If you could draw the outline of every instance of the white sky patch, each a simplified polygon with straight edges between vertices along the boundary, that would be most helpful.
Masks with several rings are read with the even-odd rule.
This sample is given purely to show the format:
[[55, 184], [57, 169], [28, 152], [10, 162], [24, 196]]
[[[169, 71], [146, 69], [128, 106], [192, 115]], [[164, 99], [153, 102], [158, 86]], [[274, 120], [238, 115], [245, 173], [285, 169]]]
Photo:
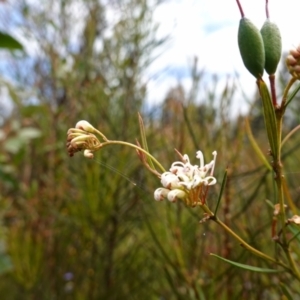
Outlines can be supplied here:
[[[170, 88], [170, 84], [180, 80], [184, 87], [188, 88], [184, 82], [188, 82], [185, 77], [188, 73], [188, 61], [196, 55], [199, 59], [199, 69], [205, 69], [208, 74], [216, 73], [226, 81], [226, 76], [238, 74], [243, 89], [249, 97], [254, 94], [256, 87], [254, 77], [245, 69], [240, 56], [237, 41], [237, 34], [240, 17], [240, 13], [235, 0], [179, 0], [171, 1], [170, 0], [159, 6], [154, 16], [156, 21], [161, 24], [159, 32], [160, 36], [171, 34], [172, 42], [166, 51], [153, 64], [148, 71], [149, 77], [164, 70], [165, 72], [149, 85], [148, 100], [153, 103], [162, 99]], [[269, 7], [270, 19], [278, 25], [282, 34], [283, 51], [287, 51], [300, 43], [299, 22], [300, 0], [289, 0], [281, 1], [269, 0]], [[264, 0], [240, 0], [246, 17], [250, 19], [260, 29], [266, 18]], [[236, 95], [238, 99], [236, 111], [247, 111], [246, 107], [241, 107], [241, 93]], [[266, 73], [264, 80], [268, 81]], [[166, 72], [167, 69], [176, 71]]]
[[[191, 84], [190, 70], [193, 57], [198, 56], [199, 70], [204, 69], [209, 75], [218, 74], [222, 83], [226, 83], [228, 75], [238, 74], [238, 78], [244, 91], [251, 97], [256, 90], [255, 79], [244, 67], [239, 52], [237, 42], [237, 34], [240, 17], [240, 13], [235, 0], [167, 0], [154, 11], [154, 21], [160, 24], [157, 38], [170, 35], [171, 41], [163, 48], [165, 52], [151, 65], [144, 76], [144, 80], [149, 83], [147, 100], [154, 105], [162, 102], [168, 90], [180, 82], [185, 88], [187, 92]], [[269, 0], [270, 19], [277, 24], [281, 30], [283, 45], [283, 51], [287, 51], [300, 43], [299, 22], [300, 0], [287, 0], [283, 1]], [[84, 28], [83, 17], [87, 13], [82, 2], [73, 2], [68, 15], [74, 20], [72, 30], [69, 37], [71, 46], [78, 47], [79, 41], [78, 37]], [[265, 0], [240, 0], [245, 14], [260, 29], [265, 19]], [[12, 0], [1, 5], [2, 28], [8, 28], [13, 19], [13, 9], [19, 0]], [[108, 37], [111, 33], [111, 28], [117, 21], [120, 13], [110, 0], [106, 0], [107, 15], [109, 27], [105, 29]], [[38, 43], [33, 38], [29, 44], [24, 42], [27, 52], [33, 56], [40, 51]], [[22, 30], [14, 27], [14, 34], [22, 41]], [[245, 110], [245, 106], [241, 109], [240, 96], [238, 96], [236, 111]], [[62, 53], [67, 55], [68, 49], [60, 49]], [[41, 4], [47, 6], [48, 1]], [[32, 0], [32, 3], [37, 3], [37, 0]], [[55, 20], [55, 13], [52, 18]]]

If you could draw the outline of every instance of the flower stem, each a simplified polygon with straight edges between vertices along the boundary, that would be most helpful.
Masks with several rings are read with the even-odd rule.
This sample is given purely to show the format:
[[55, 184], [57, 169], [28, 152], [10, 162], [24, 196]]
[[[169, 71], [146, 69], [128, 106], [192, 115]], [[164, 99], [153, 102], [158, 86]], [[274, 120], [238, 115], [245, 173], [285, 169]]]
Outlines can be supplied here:
[[241, 16], [241, 18], [245, 18], [243, 17], [245, 16], [241, 5], [239, 0], [236, 0], [238, 6]]
[[296, 265], [294, 260], [291, 255], [288, 242], [287, 241], [286, 215], [285, 211], [284, 190], [283, 182], [284, 178], [282, 172], [281, 151], [282, 145], [281, 141], [282, 135], [282, 126], [284, 111], [285, 110], [284, 106], [280, 106], [282, 107], [276, 110], [277, 131], [278, 145], [279, 145], [277, 155], [274, 159], [273, 167], [275, 174], [275, 181], [277, 186], [278, 194], [278, 200], [280, 207], [280, 212], [279, 216], [282, 230], [282, 240], [279, 244], [282, 248], [288, 260], [291, 269], [292, 269], [293, 273], [297, 275], [297, 278], [300, 278], [300, 272]]
[[286, 104], [288, 93], [290, 89], [294, 83], [297, 79], [297, 78], [292, 77], [288, 83], [284, 90], [283, 96], [282, 98], [281, 109], [285, 109], [284, 108]]
[[300, 129], [300, 125], [298, 125], [288, 133], [282, 141], [281, 144], [281, 149], [282, 147], [290, 137]]
[[[268, 260], [277, 264], [280, 263], [273, 258], [265, 254], [254, 248], [247, 243], [238, 235], [233, 231], [224, 223], [218, 218], [217, 217], [212, 219], [218, 224], [232, 236], [237, 240], [238, 240], [243, 247], [251, 252], [257, 256], [258, 256], [266, 260]], [[284, 266], [287, 268], [288, 268], [288, 266]]]
[[99, 149], [109, 145], [115, 144], [127, 146], [131, 147], [142, 152], [148, 156], [160, 169], [162, 172], [166, 172], [166, 171], [163, 166], [159, 163], [155, 157], [154, 157], [148, 152], [144, 149], [134, 144], [122, 141], [113, 141], [109, 140], [100, 144]]
[[300, 281], [300, 275], [296, 267], [291, 264], [291, 261], [289, 266], [282, 262], [273, 258], [273, 257], [269, 256], [262, 252], [256, 249], [250, 245], [245, 241], [237, 234], [223, 222], [217, 217], [213, 214], [213, 212], [206, 206], [208, 205], [202, 205], [201, 207], [205, 212], [205, 213], [209, 215], [211, 220], [212, 220], [222, 227], [223, 229], [233, 237], [246, 249], [253, 254], [263, 259], [271, 262], [282, 267], [292, 274], [292, 275]]
[[274, 75], [270, 75], [269, 77], [271, 92], [271, 96], [272, 102], [274, 107], [277, 107], [277, 101], [276, 92], [275, 79], [275, 75], [273, 74]]

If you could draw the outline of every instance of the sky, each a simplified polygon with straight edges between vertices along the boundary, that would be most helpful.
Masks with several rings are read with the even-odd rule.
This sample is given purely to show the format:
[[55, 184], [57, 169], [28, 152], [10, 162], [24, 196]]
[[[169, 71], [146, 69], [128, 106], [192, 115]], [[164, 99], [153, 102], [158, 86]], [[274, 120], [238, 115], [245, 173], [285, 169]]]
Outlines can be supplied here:
[[[239, 52], [237, 42], [237, 34], [240, 17], [240, 13], [235, 0], [166, 0], [154, 11], [154, 21], [160, 24], [157, 37], [170, 36], [170, 41], [164, 48], [164, 52], [154, 61], [147, 71], [144, 78], [148, 83], [148, 91], [147, 100], [150, 105], [162, 102], [168, 90], [181, 82], [187, 92], [191, 85], [191, 78], [190, 73], [193, 57], [198, 56], [198, 67], [208, 75], [206, 85], [210, 85], [209, 75], [217, 73], [220, 78], [220, 89], [229, 76], [238, 81], [238, 85], [233, 107], [233, 114], [247, 112], [248, 107], [242, 97], [243, 91], [251, 98], [256, 89], [255, 80], [251, 74], [244, 68]], [[300, 43], [300, 26], [299, 22], [300, 0], [269, 0], [270, 19], [278, 25], [281, 31], [283, 46], [283, 52], [295, 47]], [[245, 14], [259, 29], [266, 19], [265, 12], [265, 0], [240, 0]], [[74, 25], [74, 32], [79, 32], [79, 23]], [[82, 9], [74, 9], [74, 13], [82, 14]], [[10, 20], [10, 15], [8, 10], [6, 22]], [[30, 42], [30, 48], [34, 49], [34, 44]], [[19, 0], [10, 0], [14, 2]]]
[[[225, 81], [228, 75], [236, 77], [236, 73], [242, 89], [251, 97], [256, 89], [254, 77], [246, 70], [241, 59], [237, 43], [237, 34], [239, 22], [241, 16], [235, 0], [167, 0], [157, 8], [154, 18], [160, 25], [160, 30], [158, 34], [162, 36], [167, 34], [171, 34], [171, 42], [164, 53], [150, 67], [148, 75], [159, 73], [161, 74], [158, 78], [150, 79], [148, 99], [151, 103], [157, 103], [162, 99], [171, 86], [176, 86], [179, 82], [188, 90], [191, 83], [189, 72], [193, 56], [198, 56], [199, 69], [203, 69], [209, 74], [217, 73]], [[277, 24], [281, 32], [282, 38], [283, 52], [300, 45], [300, 26], [299, 22], [300, 0], [269, 0], [269, 6], [270, 20]], [[260, 29], [266, 18], [264, 0], [239, 0], [246, 16]], [[234, 105], [234, 113], [246, 112], [248, 107], [244, 102], [241, 106], [240, 99]], [[263, 79], [268, 80], [266, 74]], [[237, 98], [241, 98], [238, 93]]]

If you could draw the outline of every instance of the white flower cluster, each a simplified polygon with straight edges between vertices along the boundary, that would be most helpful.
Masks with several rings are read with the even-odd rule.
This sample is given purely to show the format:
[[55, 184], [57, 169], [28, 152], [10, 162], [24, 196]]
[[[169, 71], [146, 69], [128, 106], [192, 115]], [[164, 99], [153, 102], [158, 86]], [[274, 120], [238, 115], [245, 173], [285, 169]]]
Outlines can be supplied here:
[[[175, 162], [171, 165], [170, 171], [166, 172], [161, 175], [161, 182], [163, 187], [156, 189], [154, 193], [154, 197], [156, 201], [160, 201], [167, 199], [172, 202], [174, 202], [178, 199], [185, 200], [186, 203], [193, 206], [200, 202], [204, 203], [206, 195], [208, 186], [214, 185], [217, 181], [213, 175], [217, 152], [215, 151], [212, 153], [214, 158], [211, 162], [205, 165], [202, 151], [197, 151], [196, 156], [200, 161], [200, 166], [196, 165], [191, 165], [188, 155], [183, 155], [183, 162], [179, 161]], [[209, 171], [209, 175], [207, 175]]]

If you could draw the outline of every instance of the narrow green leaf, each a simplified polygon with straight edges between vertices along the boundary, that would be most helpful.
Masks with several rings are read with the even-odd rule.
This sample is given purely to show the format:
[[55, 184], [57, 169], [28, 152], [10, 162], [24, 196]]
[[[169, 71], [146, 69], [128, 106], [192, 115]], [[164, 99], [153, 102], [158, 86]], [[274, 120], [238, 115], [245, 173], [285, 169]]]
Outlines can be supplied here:
[[0, 33], [0, 48], [4, 48], [12, 50], [23, 50], [23, 48], [22, 44], [17, 41], [16, 39], [9, 35], [5, 33], [1, 32]]
[[218, 199], [214, 214], [216, 216], [219, 206], [223, 193], [226, 183], [227, 177], [227, 168], [224, 174], [221, 186], [221, 188]]
[[281, 272], [283, 271], [270, 269], [255, 267], [244, 264], [239, 263], [226, 259], [215, 254], [210, 253], [210, 255], [218, 258], [230, 264], [235, 266], [249, 271], [265, 273], [276, 273]]
[[174, 284], [174, 278], [170, 273], [167, 266], [164, 266], [163, 268], [165, 272], [166, 276], [165, 277], [167, 280], [174, 294], [174, 295], [178, 296], [175, 298], [181, 300], [185, 299], [183, 295], [178, 292], [178, 286]]
[[198, 140], [193, 129], [193, 127], [189, 118], [188, 114], [187, 109], [186, 107], [182, 105], [183, 110], [183, 114], [185, 122], [186, 125], [190, 136], [196, 148], [198, 147]]
[[196, 282], [196, 286], [195, 287], [199, 296], [200, 300], [205, 300], [207, 299], [203, 291], [203, 289], [202, 289], [200, 284]]
[[290, 230], [293, 234], [293, 236], [288, 242], [289, 245], [293, 240], [297, 239], [297, 242], [300, 243], [300, 233], [299, 229], [293, 226], [288, 226], [289, 232]]
[[269, 200], [267, 199], [265, 200], [268, 206], [273, 210], [274, 210], [274, 204]]
[[271, 171], [272, 171], [272, 168], [270, 164], [261, 150], [256, 141], [252, 133], [248, 118], [246, 120], [246, 130], [248, 137], [249, 140], [255, 152], [265, 166]]
[[296, 95], [300, 89], [300, 83], [293, 91], [289, 96], [287, 99], [286, 104], [285, 102], [285, 106], [286, 108], [293, 99]]
[[[145, 149], [148, 153], [149, 151], [146, 136], [144, 124], [143, 120], [140, 114], [138, 114], [139, 123], [141, 138], [142, 145], [143, 149]], [[147, 156], [147, 159], [148, 163], [152, 169], [156, 170], [156, 169], [151, 159]]]
[[290, 294], [288, 290], [284, 284], [285, 283], [280, 282], [280, 286], [283, 294], [285, 295], [288, 300], [292, 300], [294, 299], [292, 295]]
[[258, 80], [257, 82], [260, 92], [262, 99], [264, 115], [265, 124], [268, 138], [272, 153], [275, 159], [277, 158], [278, 154], [278, 147], [279, 141], [278, 143], [277, 128], [276, 117], [274, 109], [270, 95], [267, 86], [263, 80]]
[[[146, 225], [152, 237], [154, 242], [158, 248], [166, 262], [168, 264], [174, 267], [175, 270], [176, 268], [176, 267], [171, 260], [169, 255], [168, 254], [165, 250], [163, 246], [160, 242], [156, 234], [155, 235], [155, 231], [152, 226], [149, 220], [148, 219], [147, 215], [145, 213], [144, 220]], [[144, 208], [145, 207], [141, 208], [144, 209]]]

